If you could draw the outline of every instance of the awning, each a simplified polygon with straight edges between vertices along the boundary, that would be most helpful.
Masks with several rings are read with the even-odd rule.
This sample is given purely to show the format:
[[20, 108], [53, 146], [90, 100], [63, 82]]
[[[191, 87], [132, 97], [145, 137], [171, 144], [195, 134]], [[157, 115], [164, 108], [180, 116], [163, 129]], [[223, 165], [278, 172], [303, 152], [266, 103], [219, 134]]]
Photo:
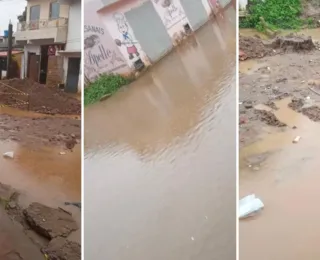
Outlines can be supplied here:
[[81, 55], [81, 50], [60, 50], [62, 51], [58, 51], [57, 53], [62, 56], [75, 55]]

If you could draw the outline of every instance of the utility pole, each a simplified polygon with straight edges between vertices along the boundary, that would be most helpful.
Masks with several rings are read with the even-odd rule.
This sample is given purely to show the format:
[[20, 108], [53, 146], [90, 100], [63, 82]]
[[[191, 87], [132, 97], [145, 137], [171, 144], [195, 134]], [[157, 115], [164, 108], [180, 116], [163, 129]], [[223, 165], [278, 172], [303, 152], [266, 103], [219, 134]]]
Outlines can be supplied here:
[[8, 31], [8, 43], [7, 60], [7, 79], [10, 79], [11, 77], [11, 71], [12, 55], [12, 51], [13, 39], [12, 41], [13, 33], [13, 27], [11, 21], [9, 22]]

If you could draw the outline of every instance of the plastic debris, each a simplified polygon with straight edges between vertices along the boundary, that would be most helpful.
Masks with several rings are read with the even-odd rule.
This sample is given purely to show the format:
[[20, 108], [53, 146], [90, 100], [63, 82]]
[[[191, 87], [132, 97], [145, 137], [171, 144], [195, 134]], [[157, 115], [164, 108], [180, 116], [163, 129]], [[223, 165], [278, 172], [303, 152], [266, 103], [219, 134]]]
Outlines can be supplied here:
[[72, 205], [76, 207], [81, 208], [81, 202], [66, 202], [63, 204], [68, 205]]
[[63, 155], [67, 154], [65, 153], [67, 152], [61, 152], [58, 154]]
[[196, 239], [193, 237], [191, 237], [191, 240], [194, 241]]
[[3, 154], [3, 157], [13, 159], [14, 157], [14, 152], [7, 152]]
[[301, 137], [299, 136], [295, 137], [295, 139], [293, 141], [293, 143], [298, 143], [300, 141]]
[[263, 203], [260, 199], [255, 196], [255, 194], [251, 194], [243, 198], [239, 201], [239, 218], [242, 219], [246, 218], [251, 217], [260, 211], [264, 208], [264, 204]]

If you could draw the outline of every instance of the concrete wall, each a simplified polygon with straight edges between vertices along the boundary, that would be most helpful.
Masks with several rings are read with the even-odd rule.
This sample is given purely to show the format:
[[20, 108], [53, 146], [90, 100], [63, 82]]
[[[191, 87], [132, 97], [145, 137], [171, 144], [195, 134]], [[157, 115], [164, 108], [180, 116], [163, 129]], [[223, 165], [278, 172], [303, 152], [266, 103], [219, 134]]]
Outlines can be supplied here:
[[[27, 3], [27, 22], [30, 21], [30, 8], [31, 6], [40, 5], [40, 20], [44, 19], [45, 20], [49, 19], [50, 6], [50, 2], [49, 0], [45, 1], [41, 0], [29, 0]], [[60, 4], [60, 17], [63, 18], [68, 18], [69, 16], [69, 5], [65, 4]]]
[[81, 28], [80, 24], [81, 18], [81, 1], [73, 1], [71, 5], [70, 6], [69, 13], [68, 32], [67, 37], [66, 50], [76, 50], [80, 52], [81, 50]]
[[101, 0], [84, 0], [84, 7], [85, 11], [84, 20], [84, 73], [86, 78], [93, 81], [99, 74], [106, 73], [115, 73], [126, 74], [131, 72], [120, 50], [112, 38], [96, 11], [102, 7]]
[[211, 6], [211, 0], [201, 0], [203, 4], [208, 15], [209, 17], [212, 13], [213, 9]]
[[34, 53], [38, 55], [40, 55], [41, 49], [39, 45], [25, 45], [24, 48], [24, 54], [23, 63], [22, 67], [24, 67], [24, 70], [22, 76], [21, 74], [21, 78], [25, 78], [27, 76], [28, 62], [28, 52]]
[[185, 24], [189, 23], [184, 10], [180, 2], [180, 0], [169, 0], [171, 1], [163, 0], [151, 0], [155, 8], [167, 30], [169, 35], [174, 41], [177, 40], [177, 37], [180, 38], [181, 34], [183, 35], [185, 31], [184, 26]]
[[[132, 29], [130, 25], [126, 20], [124, 13], [140, 5], [145, 1], [137, 0], [130, 1], [122, 1], [112, 5], [108, 8], [104, 8], [99, 11], [99, 15], [102, 22], [109, 32], [114, 41], [121, 42], [127, 42], [124, 38], [124, 34], [127, 34], [131, 40], [130, 41], [130, 47], [132, 44], [139, 54], [141, 59], [145, 65], [150, 65], [150, 61], [145, 53], [142, 49], [140, 44], [136, 38]], [[134, 62], [139, 58], [135, 57], [131, 60], [128, 54], [128, 49], [126, 44], [121, 44], [121, 46], [117, 46], [129, 67], [132, 69], [134, 68]]]

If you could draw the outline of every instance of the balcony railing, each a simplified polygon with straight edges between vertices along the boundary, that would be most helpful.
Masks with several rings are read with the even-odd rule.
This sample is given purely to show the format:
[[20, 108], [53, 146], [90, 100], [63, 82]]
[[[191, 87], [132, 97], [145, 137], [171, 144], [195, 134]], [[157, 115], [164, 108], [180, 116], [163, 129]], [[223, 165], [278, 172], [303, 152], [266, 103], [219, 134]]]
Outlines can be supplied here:
[[50, 28], [66, 27], [68, 24], [68, 19], [66, 18], [59, 18], [55, 19], [45, 19], [33, 21], [23, 22], [18, 23], [17, 27], [17, 31], [39, 30], [43, 29]]

